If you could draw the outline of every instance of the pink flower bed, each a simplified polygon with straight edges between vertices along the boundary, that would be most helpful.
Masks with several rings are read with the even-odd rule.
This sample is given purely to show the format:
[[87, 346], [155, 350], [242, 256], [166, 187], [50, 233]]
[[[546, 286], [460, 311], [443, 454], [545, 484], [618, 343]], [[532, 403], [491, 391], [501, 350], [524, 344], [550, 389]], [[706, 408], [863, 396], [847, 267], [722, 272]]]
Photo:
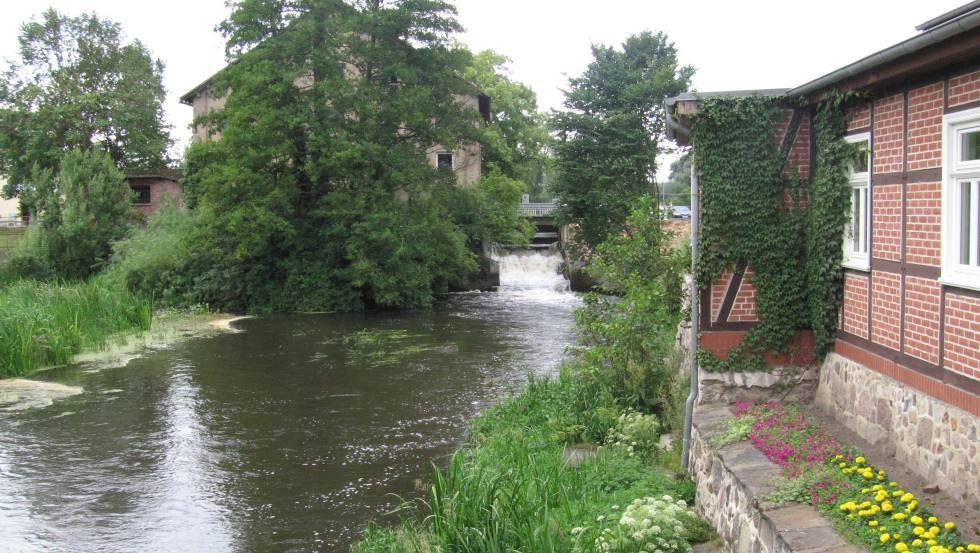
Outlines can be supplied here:
[[798, 407], [770, 401], [760, 405], [744, 402], [737, 403], [733, 411], [738, 416], [751, 415], [755, 420], [748, 438], [752, 444], [761, 451], [773, 462], [782, 467], [789, 477], [798, 475], [808, 468], [822, 464], [842, 452], [842, 446], [835, 438], [818, 426], [809, 421], [805, 414]]

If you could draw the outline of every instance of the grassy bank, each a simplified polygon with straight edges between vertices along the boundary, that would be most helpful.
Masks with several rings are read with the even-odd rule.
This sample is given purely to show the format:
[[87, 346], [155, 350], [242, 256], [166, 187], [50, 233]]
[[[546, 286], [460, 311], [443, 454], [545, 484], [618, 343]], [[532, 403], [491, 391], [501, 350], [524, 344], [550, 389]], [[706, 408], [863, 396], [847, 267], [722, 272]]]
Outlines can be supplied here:
[[19, 281], [0, 288], [0, 378], [23, 375], [37, 368], [67, 363], [80, 351], [93, 349], [104, 349], [116, 338], [149, 329], [152, 317], [151, 303], [149, 299], [134, 295], [107, 278], [97, 277], [85, 282], [71, 283]]
[[[531, 380], [526, 391], [503, 402], [473, 422], [471, 444], [455, 453], [445, 470], [436, 470], [427, 500], [406, 504], [403, 524], [397, 528], [370, 527], [353, 552], [520, 552], [638, 551], [653, 543], [661, 552], [686, 551], [690, 544], [711, 538], [711, 529], [688, 509], [675, 507], [678, 500], [691, 504], [695, 487], [680, 471], [678, 451], [657, 449], [655, 439], [625, 427], [608, 432], [603, 446], [581, 464], [570, 463], [562, 453], [570, 439], [583, 431], [582, 415], [574, 406], [579, 389], [568, 376], [555, 380]], [[672, 505], [673, 513], [650, 507], [655, 502]], [[615, 429], [619, 418], [608, 412], [604, 415]], [[650, 533], [650, 529], [659, 525], [660, 532]]]

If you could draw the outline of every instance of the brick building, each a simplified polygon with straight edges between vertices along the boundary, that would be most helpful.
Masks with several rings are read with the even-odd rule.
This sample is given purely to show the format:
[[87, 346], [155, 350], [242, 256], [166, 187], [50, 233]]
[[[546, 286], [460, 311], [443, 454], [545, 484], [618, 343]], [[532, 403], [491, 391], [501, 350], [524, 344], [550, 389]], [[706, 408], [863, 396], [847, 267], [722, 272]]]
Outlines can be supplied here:
[[135, 209], [143, 215], [147, 217], [162, 207], [167, 202], [171, 202], [179, 208], [183, 205], [181, 188], [178, 182], [179, 177], [175, 171], [160, 171], [149, 174], [141, 174], [127, 175], [127, 179], [134, 194], [133, 204]]
[[[851, 225], [844, 241], [844, 296], [834, 351], [822, 361], [815, 401], [865, 438], [892, 452], [913, 470], [973, 506], [980, 506], [980, 440], [980, 197], [980, 2], [972, 2], [918, 26], [918, 35], [794, 89], [682, 95], [667, 101], [672, 136], [682, 144], [687, 142], [685, 117], [696, 113], [698, 99], [716, 95], [762, 95], [804, 99], [807, 106], [788, 113], [775, 134], [782, 144], [792, 141], [787, 165], [806, 178], [814, 171], [810, 125], [817, 101], [831, 90], [863, 92], [864, 100], [847, 111], [847, 141], [863, 145], [868, 158], [853, 162], [849, 172], [852, 194]], [[756, 323], [752, 269], [741, 265], [701, 290], [700, 346], [722, 356]], [[804, 351], [811, 338], [803, 331], [798, 337]], [[813, 356], [805, 354], [791, 361], [806, 364]]]

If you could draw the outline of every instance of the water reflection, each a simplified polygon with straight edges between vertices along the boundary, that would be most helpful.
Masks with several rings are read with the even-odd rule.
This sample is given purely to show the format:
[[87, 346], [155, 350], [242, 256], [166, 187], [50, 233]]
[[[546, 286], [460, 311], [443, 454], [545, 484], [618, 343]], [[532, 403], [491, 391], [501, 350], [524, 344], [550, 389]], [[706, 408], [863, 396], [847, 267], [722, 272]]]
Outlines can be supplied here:
[[0, 551], [344, 551], [368, 520], [382, 518], [401, 498], [416, 495], [415, 479], [428, 477], [431, 466], [463, 439], [466, 421], [501, 393], [522, 385], [528, 372], [552, 372], [570, 340], [571, 311], [577, 300], [569, 293], [508, 291], [495, 294], [458, 295], [428, 311], [276, 317], [242, 321], [243, 333], [185, 342], [169, 350], [150, 353], [124, 367], [91, 371], [83, 365], [49, 373], [45, 378], [84, 386], [84, 392], [42, 408], [0, 416]]

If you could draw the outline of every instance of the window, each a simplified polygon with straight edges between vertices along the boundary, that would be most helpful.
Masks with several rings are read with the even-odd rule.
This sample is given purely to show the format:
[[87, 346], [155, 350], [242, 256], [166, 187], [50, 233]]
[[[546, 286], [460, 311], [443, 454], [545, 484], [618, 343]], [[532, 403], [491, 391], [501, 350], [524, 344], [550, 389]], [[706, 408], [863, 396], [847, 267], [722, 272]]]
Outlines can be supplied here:
[[452, 171], [454, 168], [454, 157], [452, 153], [437, 153], [437, 169], [441, 170], [445, 170]]
[[843, 266], [861, 270], [868, 270], [870, 266], [869, 262], [870, 258], [869, 254], [871, 241], [869, 220], [870, 208], [870, 151], [869, 147], [870, 136], [867, 132], [855, 135], [847, 136], [846, 140], [856, 146], [857, 152], [848, 169], [849, 178], [851, 187], [851, 202], [850, 221], [845, 232], [844, 245]]
[[150, 187], [145, 185], [132, 185], [131, 187], [134, 194], [133, 199], [133, 203], [136, 205], [146, 205], [151, 203]]
[[944, 116], [943, 141], [942, 237], [942, 266], [941, 279], [944, 283], [980, 290], [980, 195], [980, 107]]

